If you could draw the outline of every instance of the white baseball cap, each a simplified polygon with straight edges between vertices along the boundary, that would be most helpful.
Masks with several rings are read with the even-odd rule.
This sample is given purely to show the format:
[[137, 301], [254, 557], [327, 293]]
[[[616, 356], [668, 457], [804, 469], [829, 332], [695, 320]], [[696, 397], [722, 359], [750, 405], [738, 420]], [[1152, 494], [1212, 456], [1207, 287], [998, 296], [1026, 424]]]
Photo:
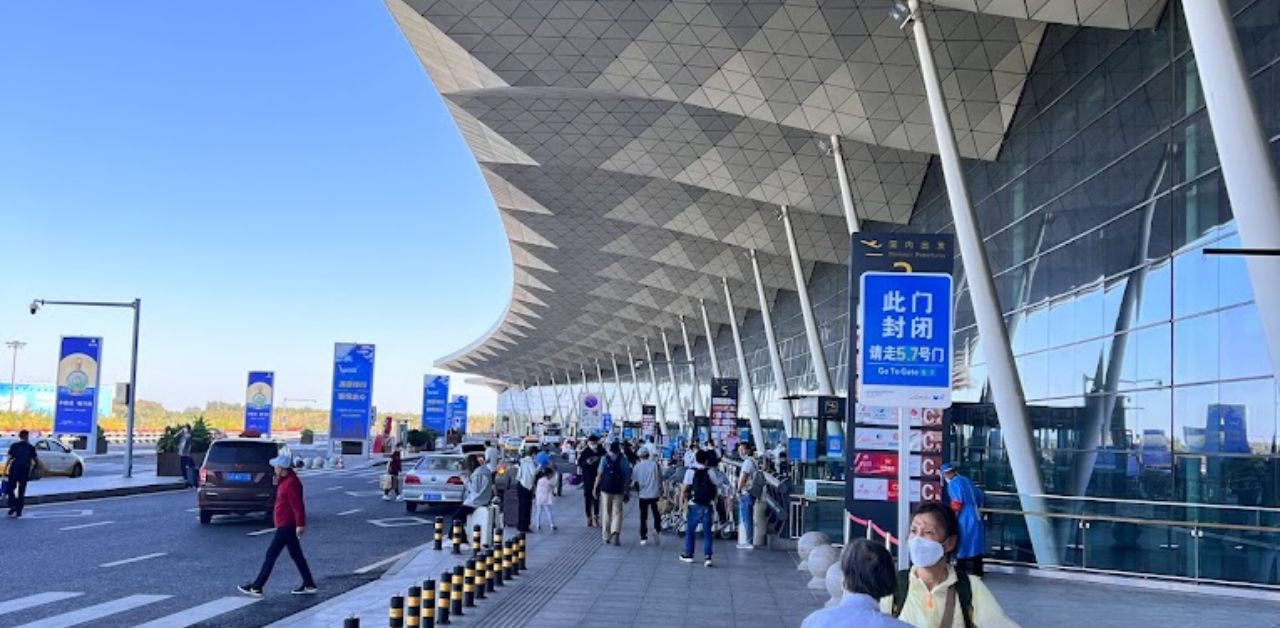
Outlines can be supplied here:
[[293, 468], [292, 461], [289, 456], [282, 454], [271, 459], [269, 463], [272, 467], [279, 468]]

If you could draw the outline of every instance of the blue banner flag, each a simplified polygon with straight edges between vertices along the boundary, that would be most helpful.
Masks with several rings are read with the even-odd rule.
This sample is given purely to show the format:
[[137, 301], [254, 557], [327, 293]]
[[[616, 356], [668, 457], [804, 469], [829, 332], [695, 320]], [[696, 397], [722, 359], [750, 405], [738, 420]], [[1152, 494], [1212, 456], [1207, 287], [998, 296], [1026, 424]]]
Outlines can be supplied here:
[[369, 434], [371, 415], [375, 346], [370, 344], [335, 343], [332, 399], [330, 421], [330, 438], [364, 440]]
[[271, 431], [273, 408], [274, 376], [273, 372], [250, 372], [248, 376], [244, 420], [244, 429], [248, 432], [255, 432], [268, 435]]
[[449, 427], [449, 375], [424, 375], [424, 383], [422, 421], [422, 427], [433, 431], [439, 436], [443, 436]]
[[59, 434], [93, 434], [95, 427], [95, 412], [99, 387], [99, 370], [102, 340], [96, 337], [63, 337], [61, 342], [56, 384], [56, 403], [53, 430]]
[[862, 339], [859, 361], [860, 385], [858, 389], [858, 399], [867, 405], [927, 408], [945, 408], [950, 406], [952, 351], [952, 278], [949, 274], [868, 272], [862, 275], [861, 297]]
[[465, 434], [467, 430], [467, 415], [468, 397], [464, 395], [456, 395], [450, 405], [450, 422], [451, 428], [461, 434]]

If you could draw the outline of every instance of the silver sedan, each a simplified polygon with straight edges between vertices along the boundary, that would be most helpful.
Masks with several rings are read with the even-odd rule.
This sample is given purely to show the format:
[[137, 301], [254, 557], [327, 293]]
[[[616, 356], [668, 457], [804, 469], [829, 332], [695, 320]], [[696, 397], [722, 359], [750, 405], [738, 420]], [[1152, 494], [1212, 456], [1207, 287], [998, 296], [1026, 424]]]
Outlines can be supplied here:
[[[84, 474], [85, 465], [82, 458], [58, 441], [50, 438], [38, 438], [31, 441], [36, 450], [42, 473], [49, 475], [65, 475], [71, 477], [78, 477]], [[11, 445], [19, 439], [10, 437], [0, 439], [0, 475], [7, 475], [8, 467], [7, 453]]]

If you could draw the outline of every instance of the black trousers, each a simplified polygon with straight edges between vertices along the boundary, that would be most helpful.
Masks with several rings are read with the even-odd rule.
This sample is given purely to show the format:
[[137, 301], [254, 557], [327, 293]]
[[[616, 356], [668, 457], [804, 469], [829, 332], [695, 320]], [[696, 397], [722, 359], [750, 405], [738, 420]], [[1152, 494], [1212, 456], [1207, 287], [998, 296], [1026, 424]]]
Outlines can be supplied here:
[[658, 498], [648, 499], [644, 498], [640, 498], [639, 502], [640, 508], [640, 538], [643, 540], [648, 538], [648, 531], [647, 520], [650, 513], [652, 514], [655, 534], [662, 534], [660, 515], [658, 511]]
[[517, 483], [518, 504], [519, 503], [517, 530], [521, 532], [529, 532], [532, 518], [533, 495], [533, 491], [526, 488], [522, 485]]
[[9, 484], [8, 507], [10, 513], [15, 513], [21, 516], [25, 501], [25, 495], [28, 483], [27, 479], [17, 480], [9, 477]]
[[588, 518], [598, 518], [600, 513], [600, 507], [599, 500], [594, 491], [594, 487], [596, 480], [595, 476], [583, 476], [582, 483], [584, 494], [584, 509], [585, 513]]
[[253, 584], [257, 588], [261, 589], [265, 585], [282, 550], [287, 548], [289, 553], [303, 580], [303, 586], [316, 586], [313, 577], [301, 548], [295, 527], [290, 526], [276, 528], [272, 541], [268, 549], [261, 569]]
[[460, 527], [463, 531], [463, 542], [466, 543], [470, 537], [467, 536], [466, 523], [467, 518], [477, 509], [475, 507], [463, 504], [459, 506], [454, 512], [450, 521], [450, 527], [444, 531], [446, 542], [450, 539], [453, 521], [460, 521]]
[[982, 556], [967, 558], [956, 560], [956, 570], [980, 578], [984, 576], [984, 564]]

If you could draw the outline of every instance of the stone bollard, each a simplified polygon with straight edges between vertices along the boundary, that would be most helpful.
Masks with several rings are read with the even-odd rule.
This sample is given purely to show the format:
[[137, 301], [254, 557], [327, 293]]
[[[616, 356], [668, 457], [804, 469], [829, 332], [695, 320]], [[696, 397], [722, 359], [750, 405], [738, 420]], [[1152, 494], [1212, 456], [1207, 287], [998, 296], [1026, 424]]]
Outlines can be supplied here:
[[813, 549], [809, 555], [808, 561], [809, 573], [813, 576], [808, 584], [808, 588], [821, 591], [826, 588], [825, 578], [827, 571], [832, 564], [838, 563], [839, 557], [839, 551], [832, 545], [823, 545]]
[[830, 538], [823, 532], [814, 531], [806, 533], [797, 541], [797, 550], [800, 559], [800, 563], [797, 569], [802, 571], [807, 570], [807, 561], [809, 553], [816, 547], [830, 544]]
[[844, 575], [839, 560], [831, 564], [827, 571], [825, 578], [826, 589], [831, 598], [824, 606], [828, 608], [839, 605], [843, 598], [844, 592], [843, 583]]

